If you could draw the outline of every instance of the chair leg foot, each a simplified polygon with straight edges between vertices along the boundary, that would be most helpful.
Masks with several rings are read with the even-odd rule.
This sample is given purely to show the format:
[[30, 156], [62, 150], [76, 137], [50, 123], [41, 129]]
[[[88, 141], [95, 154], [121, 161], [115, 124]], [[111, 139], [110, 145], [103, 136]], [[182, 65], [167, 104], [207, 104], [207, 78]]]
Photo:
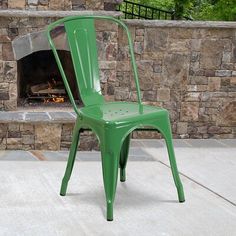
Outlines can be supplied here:
[[125, 182], [126, 180], [126, 173], [125, 168], [120, 168], [120, 180], [121, 182]]
[[113, 221], [113, 203], [111, 202], [107, 202], [107, 221]]
[[61, 186], [60, 193], [61, 196], [65, 196], [66, 194], [67, 189], [68, 181], [65, 181], [63, 178]]
[[180, 203], [185, 202], [185, 198], [183, 188], [182, 186], [178, 188], [178, 196], [179, 202], [182, 202]]

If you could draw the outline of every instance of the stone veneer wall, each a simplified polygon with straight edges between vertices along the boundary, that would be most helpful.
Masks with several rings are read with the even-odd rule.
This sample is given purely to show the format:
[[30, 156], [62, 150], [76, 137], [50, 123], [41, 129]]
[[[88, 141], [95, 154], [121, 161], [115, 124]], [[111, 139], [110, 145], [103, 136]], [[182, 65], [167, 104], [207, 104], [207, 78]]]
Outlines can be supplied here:
[[[133, 37], [137, 63], [139, 72], [141, 90], [144, 103], [165, 107], [170, 111], [174, 136], [176, 138], [235, 138], [236, 128], [236, 22], [227, 23], [225, 22], [188, 22], [166, 21], [150, 21], [128, 20], [127, 21]], [[116, 85], [114, 91], [114, 97], [118, 100], [135, 100], [134, 86], [131, 77], [129, 60], [127, 55], [126, 38], [122, 32], [119, 32], [119, 37], [118, 42], [119, 46], [117, 62], [117, 74]]]
[[[130, 28], [133, 38], [140, 79], [141, 90], [144, 103], [162, 106], [170, 110], [174, 138], [235, 138], [236, 113], [236, 23], [208, 22], [144, 21], [132, 20], [127, 22]], [[101, 80], [103, 91], [108, 100], [135, 100], [134, 84], [131, 76], [126, 43], [126, 39], [121, 31], [109, 25], [103, 25], [98, 36], [105, 42], [105, 47], [100, 45], [99, 50], [101, 73]], [[5, 17], [0, 17], [0, 110], [16, 110], [17, 90], [17, 64], [13, 55], [11, 42], [15, 37], [40, 30], [57, 18], [53, 17]], [[70, 146], [71, 133], [73, 125], [71, 122], [32, 124], [28, 121], [22, 124], [18, 122], [9, 120], [9, 122], [0, 122], [0, 149], [47, 149], [51, 150], [66, 149]], [[89, 133], [84, 133], [84, 149], [93, 149], [97, 144], [93, 135], [92, 139]], [[133, 138], [148, 137], [160, 137], [152, 131], [152, 133], [135, 131]], [[50, 138], [50, 131], [57, 134], [55, 140]], [[48, 134], [46, 140], [43, 130]], [[107, 26], [107, 31], [103, 30]]]
[[[74, 125], [73, 123], [39, 123], [35, 124], [31, 123], [10, 123], [8, 124], [0, 124], [0, 150], [63, 150], [68, 150], [70, 146], [72, 137], [72, 132]], [[81, 133], [79, 149], [82, 150], [91, 150], [98, 149], [98, 141], [93, 133], [89, 131], [85, 131]]]
[[121, 0], [1, 0], [0, 3], [0, 9], [10, 9], [31, 10], [107, 10], [111, 11], [116, 9], [116, 5], [121, 2], [123, 1]]

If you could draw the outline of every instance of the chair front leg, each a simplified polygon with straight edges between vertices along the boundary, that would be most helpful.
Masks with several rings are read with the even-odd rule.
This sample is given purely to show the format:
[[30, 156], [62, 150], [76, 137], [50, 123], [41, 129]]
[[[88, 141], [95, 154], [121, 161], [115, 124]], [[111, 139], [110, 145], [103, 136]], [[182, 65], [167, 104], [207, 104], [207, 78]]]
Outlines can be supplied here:
[[64, 176], [62, 180], [61, 186], [60, 193], [61, 196], [65, 196], [66, 194], [67, 187], [69, 180], [70, 179], [74, 164], [77, 150], [78, 144], [79, 142], [80, 128], [77, 124], [77, 121], [76, 123], [73, 131], [72, 142], [70, 149], [69, 158], [68, 158], [66, 170]]
[[103, 177], [105, 192], [106, 196], [107, 210], [107, 220], [112, 222], [113, 218], [113, 205], [115, 197], [117, 182], [118, 173], [119, 161], [119, 150], [115, 148], [113, 148], [111, 144], [109, 149], [105, 147], [101, 148], [102, 158], [102, 163]]

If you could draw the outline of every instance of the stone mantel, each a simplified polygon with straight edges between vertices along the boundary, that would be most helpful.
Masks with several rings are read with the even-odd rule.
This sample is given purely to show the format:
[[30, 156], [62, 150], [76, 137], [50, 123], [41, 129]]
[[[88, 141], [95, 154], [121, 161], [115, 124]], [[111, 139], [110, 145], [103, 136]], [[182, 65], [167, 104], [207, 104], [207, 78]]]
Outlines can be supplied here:
[[15, 17], [19, 18], [34, 17], [40, 17], [44, 18], [45, 17], [56, 18], [60, 18], [68, 16], [85, 15], [98, 15], [111, 16], [118, 17], [122, 15], [122, 13], [118, 11], [59, 11], [51, 10], [39, 11], [19, 10], [12, 9], [10, 10], [0, 10], [0, 17]]
[[213, 21], [185, 21], [165, 20], [143, 20], [133, 19], [131, 20], [125, 20], [126, 23], [131, 26], [140, 26], [148, 28], [154, 27], [173, 28], [219, 28], [232, 29], [236, 29], [236, 22], [231, 21], [233, 22]]

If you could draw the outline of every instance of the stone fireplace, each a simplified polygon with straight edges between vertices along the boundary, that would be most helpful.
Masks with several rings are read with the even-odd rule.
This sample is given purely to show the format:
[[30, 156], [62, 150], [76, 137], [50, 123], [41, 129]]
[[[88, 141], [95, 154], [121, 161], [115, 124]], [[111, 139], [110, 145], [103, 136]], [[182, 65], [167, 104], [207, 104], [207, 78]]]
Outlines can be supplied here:
[[[114, 1], [103, 0], [99, 1], [85, 0], [42, 1], [20, 0], [12, 1], [6, 0], [0, 2], [0, 73], [1, 77], [0, 84], [0, 110], [11, 111], [16, 110], [18, 106], [22, 105], [29, 95], [34, 95], [30, 86], [39, 85], [41, 91], [45, 92], [44, 83], [49, 82], [54, 87], [53, 81], [57, 80], [54, 90], [57, 94], [51, 94], [67, 98], [67, 96], [61, 85], [61, 78], [56, 65], [45, 34], [45, 27], [54, 21], [65, 16], [80, 15], [103, 15], [120, 16], [120, 12], [115, 11], [116, 7], [121, 1], [114, 0]], [[73, 89], [73, 92], [76, 100], [79, 100], [78, 93], [74, 85], [74, 73], [71, 65], [71, 60], [63, 28], [60, 28], [55, 34], [55, 41], [64, 65], [63, 65], [69, 81]], [[104, 55], [106, 49], [100, 47], [101, 63], [101, 74], [105, 76], [114, 75], [113, 71], [108, 73], [109, 68], [105, 65], [105, 72], [102, 65], [107, 64]], [[107, 44], [110, 55], [114, 51], [117, 44], [117, 38], [113, 37], [111, 47]], [[106, 27], [102, 23], [97, 36], [101, 39]], [[44, 94], [46, 95], [50, 98], [50, 94]], [[108, 31], [112, 30], [108, 26]], [[111, 60], [115, 61], [114, 56]], [[33, 76], [29, 73], [34, 72]], [[112, 31], [118, 31], [116, 28]], [[43, 97], [41, 92], [39, 96]], [[47, 74], [43, 74], [46, 70]]]
[[[117, 5], [120, 1], [73, 1], [68, 0], [62, 1], [37, 1], [21, 0], [11, 1], [0, 1], [0, 111], [0, 149], [21, 149], [30, 150], [35, 149], [58, 150], [69, 149], [73, 126], [76, 117], [68, 100], [64, 85], [53, 55], [48, 43], [45, 31], [45, 27], [57, 19], [68, 16], [79, 15], [109, 15], [117, 17], [121, 14], [115, 11]], [[107, 94], [107, 81], [110, 80], [114, 84], [117, 43], [117, 27], [107, 25], [101, 22], [97, 26], [97, 39], [102, 87], [105, 95]], [[75, 82], [74, 76], [74, 72], [64, 30], [62, 27], [58, 27], [53, 36], [58, 52], [60, 58], [68, 80], [71, 86], [73, 95], [78, 105], [82, 105]], [[92, 149], [96, 147], [96, 139], [89, 131], [83, 133], [81, 149]], [[59, 99], [63, 98], [63, 102]]]

